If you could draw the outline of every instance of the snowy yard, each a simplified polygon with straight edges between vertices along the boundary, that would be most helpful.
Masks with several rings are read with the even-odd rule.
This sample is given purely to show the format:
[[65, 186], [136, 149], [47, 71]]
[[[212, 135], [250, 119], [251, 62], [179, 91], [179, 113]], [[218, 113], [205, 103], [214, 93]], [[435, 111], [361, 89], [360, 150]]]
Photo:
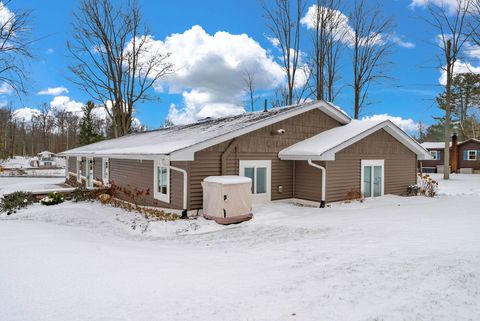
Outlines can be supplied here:
[[[440, 196], [434, 200], [422, 197], [405, 198], [390, 196], [369, 200], [363, 203], [334, 204], [332, 208], [320, 209], [276, 203], [256, 207], [254, 220], [242, 224], [224, 227], [202, 219], [186, 221], [146, 223], [141, 216], [93, 203], [66, 203], [51, 207], [35, 205], [14, 215], [0, 217], [0, 320], [18, 321], [33, 320], [267, 320], [478, 320], [480, 310], [480, 175], [453, 175], [451, 182], [440, 181]], [[20, 189], [36, 188], [33, 180], [24, 185]], [[38, 185], [56, 183], [42, 178]], [[15, 182], [6, 187], [14, 191]], [[4, 190], [5, 177], [0, 179]]]

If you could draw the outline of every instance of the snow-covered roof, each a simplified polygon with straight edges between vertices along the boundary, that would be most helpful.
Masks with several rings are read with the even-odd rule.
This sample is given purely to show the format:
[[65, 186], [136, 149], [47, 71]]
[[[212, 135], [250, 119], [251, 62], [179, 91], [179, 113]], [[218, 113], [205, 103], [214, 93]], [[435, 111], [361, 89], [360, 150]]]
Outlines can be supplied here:
[[205, 119], [192, 124], [169, 127], [147, 132], [133, 134], [88, 145], [62, 152], [62, 156], [102, 156], [126, 158], [148, 159], [154, 157], [164, 157], [173, 160], [193, 160], [194, 152], [245, 134], [311, 110], [318, 109], [342, 124], [348, 124], [351, 120], [345, 113], [331, 104], [323, 101], [317, 101], [295, 106], [289, 106], [272, 109], [266, 112], [256, 112], [215, 119]]
[[289, 160], [335, 160], [335, 153], [349, 146], [375, 132], [380, 129], [384, 129], [407, 147], [418, 155], [418, 159], [430, 159], [431, 157], [428, 151], [407, 134], [389, 120], [382, 121], [360, 120], [352, 120], [349, 124], [331, 129], [326, 131], [288, 147], [279, 152], [280, 159]]
[[[425, 143], [421, 143], [421, 146], [426, 149], [443, 149], [445, 146], [445, 142], [423, 142]], [[451, 141], [450, 143], [450, 148], [451, 146]]]
[[223, 176], [210, 176], [205, 178], [204, 181], [205, 182], [220, 183], [218, 184], [229, 185], [240, 184], [251, 183], [251, 178], [242, 176], [229, 175], [225, 175]]

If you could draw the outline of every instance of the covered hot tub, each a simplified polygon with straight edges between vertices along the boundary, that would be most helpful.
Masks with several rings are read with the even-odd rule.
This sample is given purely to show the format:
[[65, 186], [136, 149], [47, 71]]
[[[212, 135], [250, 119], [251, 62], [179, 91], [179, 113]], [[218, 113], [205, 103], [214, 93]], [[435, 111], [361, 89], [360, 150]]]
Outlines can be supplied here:
[[204, 179], [202, 183], [203, 193], [203, 214], [205, 218], [214, 220], [220, 224], [230, 224], [243, 222], [252, 218], [252, 196], [251, 189], [252, 183], [251, 178], [239, 176], [211, 176]]

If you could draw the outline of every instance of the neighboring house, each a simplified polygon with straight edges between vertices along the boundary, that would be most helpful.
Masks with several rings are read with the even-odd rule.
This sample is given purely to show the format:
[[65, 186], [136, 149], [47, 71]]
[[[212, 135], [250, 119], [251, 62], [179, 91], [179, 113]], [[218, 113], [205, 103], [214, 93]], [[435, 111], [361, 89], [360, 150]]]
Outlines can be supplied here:
[[[449, 153], [450, 157], [450, 168], [452, 172], [471, 173], [476, 171], [480, 171], [480, 140], [474, 139], [470, 139], [460, 142], [458, 142], [456, 134], [454, 134], [450, 143]], [[419, 166], [423, 172], [443, 172], [445, 156], [444, 150], [445, 142], [425, 142], [420, 144], [431, 153], [432, 159], [428, 160], [419, 161]]]
[[56, 162], [54, 158], [55, 154], [51, 152], [47, 151], [43, 151], [39, 153], [38, 152], [37, 157], [32, 158], [31, 162], [31, 166], [36, 167], [54, 167], [56, 166]]
[[89, 187], [95, 184], [111, 183], [131, 191], [145, 191], [146, 196], [135, 199], [140, 204], [179, 210], [197, 210], [202, 208], [202, 181], [206, 176], [221, 175], [238, 175], [251, 177], [253, 181], [252, 189], [254, 202], [260, 202], [289, 199], [315, 202], [314, 204], [337, 201], [353, 198], [361, 193], [366, 197], [379, 196], [385, 194], [403, 194], [409, 185], [416, 183], [416, 172], [417, 160], [429, 159], [430, 154], [414, 140], [390, 121], [377, 122], [352, 120], [343, 112], [332, 104], [320, 101], [296, 106], [276, 108], [263, 112], [256, 112], [216, 119], [205, 119], [189, 125], [175, 126], [147, 132], [134, 134], [89, 145], [66, 151], [60, 154], [67, 157], [68, 175]]

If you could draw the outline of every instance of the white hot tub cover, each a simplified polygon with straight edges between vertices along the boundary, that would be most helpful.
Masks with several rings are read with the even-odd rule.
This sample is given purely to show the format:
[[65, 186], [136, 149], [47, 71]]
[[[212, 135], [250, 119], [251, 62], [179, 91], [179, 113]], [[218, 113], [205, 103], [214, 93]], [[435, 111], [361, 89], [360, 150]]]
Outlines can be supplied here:
[[239, 176], [211, 176], [204, 179], [202, 183], [203, 191], [203, 213], [206, 218], [215, 220], [217, 223], [224, 224], [236, 223], [250, 219], [252, 216], [252, 202], [251, 187], [252, 183], [251, 178]]

